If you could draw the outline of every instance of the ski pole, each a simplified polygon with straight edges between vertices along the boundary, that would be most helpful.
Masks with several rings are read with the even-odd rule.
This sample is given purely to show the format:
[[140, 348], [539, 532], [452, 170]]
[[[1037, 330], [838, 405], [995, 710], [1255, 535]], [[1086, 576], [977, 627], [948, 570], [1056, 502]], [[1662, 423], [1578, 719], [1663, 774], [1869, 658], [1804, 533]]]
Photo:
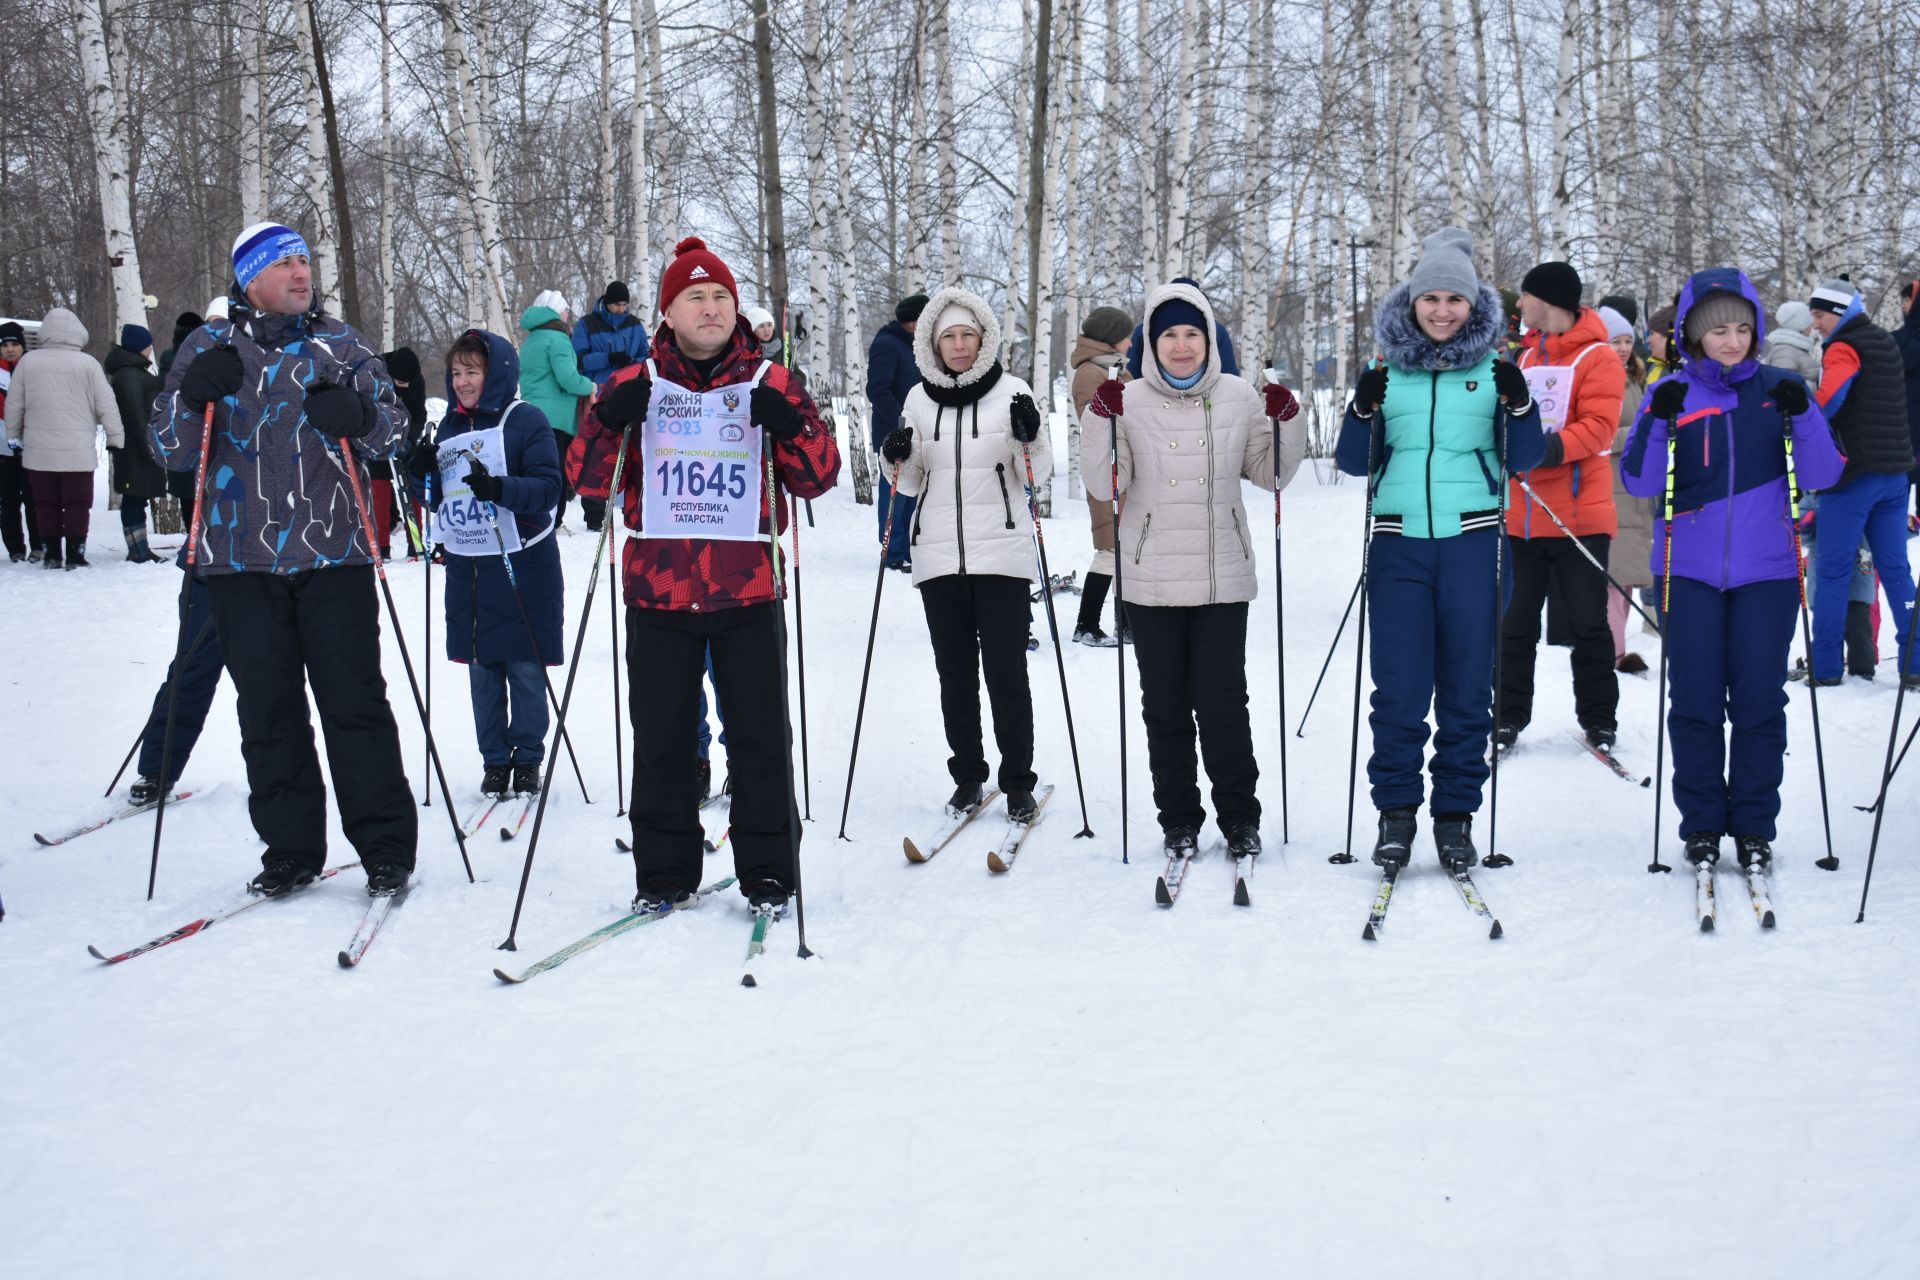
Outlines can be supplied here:
[[462, 862], [471, 884], [475, 880], [465, 844], [465, 840], [426, 715], [426, 710], [387, 577], [384, 560], [380, 553], [357, 463], [348, 437], [337, 437], [336, 441], [364, 531], [369, 541], [369, 551], [409, 684], [427, 740], [429, 761], [439, 785]]
[[790, 521], [793, 535], [792, 576], [795, 617], [795, 628], [798, 680], [802, 794], [805, 806], [804, 819], [811, 822], [810, 801], [810, 758], [808, 724], [808, 708], [804, 636], [804, 614], [800, 559], [800, 526], [798, 520]]
[[[1495, 551], [1492, 640], [1493, 644], [1491, 713], [1496, 740], [1492, 743], [1489, 789], [1488, 852], [1482, 863], [1490, 869], [1512, 865], [1512, 857], [1497, 852], [1498, 782], [1501, 751], [1496, 743], [1502, 708], [1504, 592], [1504, 573], [1507, 550], [1506, 523], [1508, 486], [1502, 482], [1499, 488], [1497, 523], [1494, 530]], [[1496, 443], [1503, 473], [1505, 469], [1508, 416], [1502, 401], [1496, 409]], [[1524, 476], [1519, 476], [1522, 486], [1526, 484]]]
[[862, 729], [871, 668], [875, 647], [879, 607], [884, 586], [892, 526], [890, 509], [897, 497], [897, 484], [902, 463], [895, 463], [888, 490], [881, 527], [880, 561], [877, 570], [874, 598], [851, 747], [838, 838], [849, 841], [845, 829]]
[[[1916, 621], [1920, 621], [1920, 591], [1909, 604], [1909, 617], [1905, 638], [1901, 643], [1896, 673], [1900, 680], [1896, 696], [1887, 749], [1887, 763], [1883, 764], [1882, 781], [1877, 799], [1860, 904], [1856, 923], [1864, 922], [1865, 912], [1886, 806], [1885, 801], [1894, 768], [1893, 752], [1907, 687], [1906, 675], [1914, 650], [1916, 631]], [[1920, 728], [1920, 721], [1916, 721], [1916, 728]]]
[[[1110, 464], [1111, 504], [1115, 531], [1114, 584], [1116, 632], [1124, 642], [1116, 646], [1117, 702], [1117, 732], [1119, 747], [1121, 842], [1123, 866], [1129, 862], [1127, 723], [1124, 638], [1130, 626], [1125, 614], [1123, 551], [1119, 535], [1121, 510], [1119, 468], [1117, 446], [1119, 413], [1108, 417], [1110, 428]], [[1108, 369], [1107, 382], [1118, 380], [1121, 364], [1117, 363]]]
[[1561, 518], [1537, 493], [1528, 482], [1524, 473], [1515, 473], [1513, 477], [1534, 503], [1540, 507], [1583, 556], [1604, 576], [1612, 587], [1643, 619], [1648, 625], [1658, 630], [1658, 623], [1633, 597], [1629, 589], [1622, 585], [1598, 559], [1581, 538], [1574, 534]]
[[[423, 664], [425, 668], [425, 691], [426, 725], [430, 734], [432, 719], [432, 628], [431, 573], [433, 561], [432, 516], [433, 508], [432, 487], [438, 471], [430, 470], [427, 476], [422, 477], [423, 494], [422, 515], [424, 526], [422, 543], [423, 575]], [[424, 807], [431, 807], [431, 776], [430, 760], [423, 762], [423, 794], [421, 802]]]
[[[1280, 486], [1276, 483], [1274, 491], [1275, 606], [1276, 626], [1276, 668], [1278, 696], [1282, 823], [1282, 844], [1290, 842], [1290, 830], [1286, 719], [1286, 685], [1284, 629], [1284, 573], [1282, 535], [1282, 504]], [[1280, 417], [1270, 417], [1273, 463], [1277, 472], [1281, 450]]]
[[1855, 809], [1862, 812], [1877, 812], [1882, 804], [1886, 788], [1902, 766], [1914, 742], [1916, 736], [1920, 736], [1920, 719], [1910, 729], [1906, 739], [1901, 746], [1899, 754], [1888, 771], [1879, 796], [1871, 805], [1854, 805]]
[[1655, 789], [1655, 823], [1652, 860], [1647, 867], [1649, 874], [1670, 872], [1672, 868], [1659, 860], [1665, 775], [1664, 760], [1668, 709], [1667, 705], [1672, 550], [1677, 443], [1677, 416], [1668, 420], [1669, 433], [1663, 504], [1663, 567], [1661, 581], [1661, 606], [1662, 624], [1658, 630], [1661, 639], [1657, 701]]
[[763, 433], [764, 493], [771, 565], [774, 584], [775, 653], [774, 664], [777, 673], [784, 734], [783, 747], [785, 794], [791, 858], [794, 878], [793, 890], [799, 957], [805, 959], [814, 954], [807, 945], [800, 859], [800, 817], [796, 798], [792, 757], [793, 727], [788, 685], [784, 591], [784, 576], [778, 526], [779, 500], [773, 456], [777, 445]]
[[1090, 838], [1094, 836], [1088, 815], [1066, 674], [1041, 520], [1037, 507], [1037, 489], [1029, 445], [1022, 441], [1021, 452], [1026, 474], [1028, 507], [1033, 526], [1039, 562], [1044, 603], [1058, 671], [1072, 760], [1084, 825], [1074, 838]]
[[[628, 422], [623, 429], [612, 468], [607, 509], [593, 557], [574, 648], [558, 712], [558, 724], [564, 726], [570, 707], [602, 564], [601, 550], [606, 546], [614, 518], [612, 494], [617, 494], [634, 422]], [[547, 800], [558, 763], [557, 752], [549, 756], [524, 862], [508, 936], [497, 949], [508, 951], [517, 951], [517, 931], [542, 828]]]
[[1339, 640], [1350, 618], [1361, 591], [1363, 579], [1357, 579], [1342, 617], [1331, 642], [1310, 698], [1295, 732], [1294, 737], [1304, 737], [1304, 728], [1334, 655]]
[[1810, 611], [1807, 600], [1805, 559], [1799, 526], [1800, 494], [1794, 460], [1794, 444], [1791, 416], [1781, 409], [1786, 470], [1789, 489], [1789, 515], [1800, 601], [1800, 619], [1808, 669], [1808, 685], [1825, 842], [1826, 856], [1816, 860], [1815, 866], [1828, 871], [1838, 870], [1839, 862], [1833, 851], [1828, 790], [1824, 765], [1824, 751], [1818, 707], [1818, 685], [1813, 668], [1813, 651], [1810, 624]]
[[[142, 730], [136, 737], [126, 756], [103, 795], [110, 797], [144, 741], [144, 725]], [[202, 622], [193, 640], [186, 650], [185, 661], [191, 661], [212, 629], [212, 620], [210, 616]], [[170, 670], [168, 677], [169, 684], [177, 677], [177, 671]], [[172, 779], [166, 779], [166, 784], [171, 785]]]
[[[205, 485], [216, 402], [210, 400], [204, 407], [200, 451], [196, 462], [193, 509], [187, 534], [186, 563], [178, 599], [179, 621], [177, 629], [175, 656], [172, 671], [178, 673], [184, 666], [190, 583], [198, 561], [199, 533], [205, 518]], [[157, 800], [147, 896], [149, 902], [154, 896], [166, 801], [171, 784], [170, 780], [173, 736], [178, 696], [178, 680], [170, 678], [162, 748], [162, 783]], [[213, 350], [234, 350], [230, 344], [222, 344]]]
[[[1340, 852], [1329, 856], [1329, 862], [1344, 865], [1357, 861], [1352, 853], [1354, 819], [1357, 791], [1358, 747], [1362, 682], [1365, 660], [1368, 611], [1362, 607], [1356, 627], [1356, 653], [1353, 688], [1349, 765], [1349, 785], [1345, 844]], [[1370, 421], [1368, 457], [1363, 523], [1362, 563], [1359, 580], [1356, 586], [1356, 597], [1365, 593], [1369, 575], [1374, 493], [1375, 434], [1374, 425]], [[1374, 406], [1374, 413], [1380, 412], [1380, 406]]]
[[[558, 703], [547, 675], [537, 635], [518, 583], [516, 571], [499, 525], [497, 505], [489, 500], [487, 504], [490, 525], [521, 617], [536, 661], [542, 664], [543, 683], [549, 703], [558, 714]], [[557, 739], [567, 750], [585, 805], [591, 803], [571, 740], [562, 725], [557, 727]], [[479, 465], [485, 468], [477, 448], [471, 446], [463, 450]]]

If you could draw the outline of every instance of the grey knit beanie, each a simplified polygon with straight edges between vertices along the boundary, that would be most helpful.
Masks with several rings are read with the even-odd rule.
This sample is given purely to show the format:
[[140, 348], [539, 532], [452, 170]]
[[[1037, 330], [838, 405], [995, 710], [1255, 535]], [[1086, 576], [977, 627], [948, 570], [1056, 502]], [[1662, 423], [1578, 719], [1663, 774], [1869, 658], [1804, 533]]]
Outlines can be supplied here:
[[1428, 292], [1452, 292], [1477, 301], [1480, 284], [1473, 262], [1473, 239], [1471, 233], [1458, 228], [1447, 228], [1429, 235], [1423, 242], [1421, 257], [1407, 281], [1410, 300]]
[[1111, 346], [1117, 346], [1130, 335], [1134, 326], [1131, 316], [1119, 307], [1101, 306], [1090, 311], [1083, 322], [1081, 332], [1084, 336]]
[[1743, 322], [1752, 325], [1756, 318], [1755, 310], [1751, 303], [1736, 294], [1723, 291], [1715, 291], [1700, 300], [1689, 309], [1684, 326], [1685, 341], [1690, 346], [1697, 346], [1705, 334], [1722, 325]]

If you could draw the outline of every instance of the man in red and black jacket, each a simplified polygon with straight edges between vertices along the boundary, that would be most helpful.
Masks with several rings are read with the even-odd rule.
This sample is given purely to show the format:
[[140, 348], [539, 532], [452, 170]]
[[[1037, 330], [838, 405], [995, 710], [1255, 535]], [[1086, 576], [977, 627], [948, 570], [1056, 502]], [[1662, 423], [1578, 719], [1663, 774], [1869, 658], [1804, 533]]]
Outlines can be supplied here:
[[[663, 317], [650, 360], [621, 368], [601, 389], [567, 458], [577, 491], [606, 499], [622, 434], [627, 438], [622, 500], [625, 524], [639, 535], [626, 540], [623, 561], [631, 715], [636, 749], [630, 803], [639, 909], [666, 910], [689, 904], [698, 887], [703, 855], [695, 742], [700, 684], [710, 647], [717, 700], [726, 708], [732, 844], [740, 889], [756, 907], [783, 907], [794, 885], [798, 827], [792, 792], [792, 765], [779, 677], [784, 661], [768, 521], [784, 531], [790, 511], [784, 495], [819, 498], [836, 484], [840, 462], [834, 438], [809, 397], [784, 368], [768, 363], [737, 310], [737, 286], [727, 265], [696, 237], [681, 241], [662, 277], [659, 305]], [[709, 393], [746, 396], [750, 430], [760, 430], [772, 460], [773, 493], [760, 493], [759, 541], [647, 536], [642, 519], [642, 489], [655, 480], [646, 429], [657, 381], [671, 385], [675, 405]], [[763, 476], [753, 476], [751, 489], [764, 489]]]

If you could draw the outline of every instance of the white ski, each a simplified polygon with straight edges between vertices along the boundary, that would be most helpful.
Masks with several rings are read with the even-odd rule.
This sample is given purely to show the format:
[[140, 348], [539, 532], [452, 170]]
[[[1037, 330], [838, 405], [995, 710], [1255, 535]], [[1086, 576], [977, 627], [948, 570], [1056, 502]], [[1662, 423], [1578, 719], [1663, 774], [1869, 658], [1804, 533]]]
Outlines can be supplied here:
[[1040, 819], [1047, 803], [1055, 789], [1053, 784], [1044, 784], [1035, 790], [1035, 811], [1033, 817], [1025, 822], [1017, 822], [1009, 818], [1007, 831], [998, 849], [988, 854], [987, 863], [990, 873], [1003, 874], [1009, 870], [1017, 857], [1027, 837]]
[[984, 792], [980, 801], [971, 810], [961, 813], [948, 808], [945, 820], [923, 850], [911, 837], [903, 838], [903, 850], [909, 862], [924, 863], [940, 852], [964, 829], [999, 797], [1000, 793], [996, 788]]

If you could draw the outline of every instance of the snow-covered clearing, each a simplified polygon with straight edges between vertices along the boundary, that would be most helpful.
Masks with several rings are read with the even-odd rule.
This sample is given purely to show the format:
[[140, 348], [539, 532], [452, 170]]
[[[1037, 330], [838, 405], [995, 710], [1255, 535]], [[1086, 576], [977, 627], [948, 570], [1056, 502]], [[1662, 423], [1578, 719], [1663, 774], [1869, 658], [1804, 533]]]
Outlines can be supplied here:
[[[927, 866], [906, 864], [901, 836], [928, 829], [949, 786], [925, 625], [906, 579], [889, 574], [847, 843], [835, 838], [874, 579], [873, 513], [840, 489], [802, 533], [813, 815], [803, 851], [812, 960], [796, 959], [793, 922], [780, 925], [754, 991], [738, 985], [749, 920], [737, 894], [621, 938], [517, 989], [494, 980], [624, 912], [634, 886], [617, 809], [604, 577], [570, 723], [595, 803], [586, 808], [564, 767], [546, 820], [515, 957], [501, 954], [526, 841], [472, 840], [477, 885], [465, 883], [438, 794], [422, 813], [418, 887], [356, 971], [335, 966], [363, 902], [357, 872], [111, 970], [85, 952], [140, 942], [229, 899], [257, 866], [230, 690], [224, 688], [185, 782], [219, 789], [169, 813], [155, 901], [144, 902], [150, 817], [44, 850], [29, 835], [91, 815], [171, 656], [176, 572], [121, 562], [116, 517], [96, 512], [94, 568], [66, 574], [0, 565], [1, 830], [0, 1173], [6, 1277], [664, 1276], [1910, 1276], [1920, 1167], [1920, 873], [1913, 865], [1920, 765], [1895, 782], [1867, 923], [1853, 923], [1888, 723], [1892, 681], [1822, 695], [1838, 874], [1820, 872], [1821, 820], [1806, 696], [1797, 686], [1772, 934], [1757, 929], [1736, 874], [1722, 873], [1720, 931], [1695, 933], [1688, 877], [1647, 875], [1653, 794], [1613, 777], [1576, 748], [1564, 650], [1543, 653], [1535, 727], [1502, 772], [1500, 846], [1517, 864], [1478, 878], [1507, 935], [1490, 943], [1420, 845], [1379, 944], [1359, 940], [1375, 879], [1363, 786], [1353, 867], [1328, 865], [1344, 834], [1353, 646], [1349, 629], [1303, 737], [1289, 740], [1292, 843], [1282, 848], [1271, 594], [1254, 603], [1250, 660], [1268, 845], [1248, 909], [1235, 909], [1216, 839], [1172, 912], [1153, 906], [1156, 838], [1137, 707], [1129, 713], [1133, 864], [1120, 863], [1114, 654], [1071, 646], [1065, 654], [1095, 839], [1082, 840], [1051, 645], [1032, 656], [1043, 774], [1061, 789], [1010, 876], [985, 871], [994, 816]], [[1359, 568], [1360, 487], [1319, 486], [1306, 468], [1285, 497], [1289, 710], [1297, 721]], [[480, 775], [463, 673], [434, 661], [435, 727], [462, 807]], [[1623, 676], [1620, 755], [1642, 774], [1654, 763], [1654, 683]], [[1056, 573], [1086, 567], [1087, 523], [1063, 486], [1045, 539]], [[385, 672], [421, 795], [421, 736], [390, 635]], [[391, 578], [416, 664], [421, 660], [421, 567], [400, 564]], [[594, 542], [566, 538], [571, 645]]]

